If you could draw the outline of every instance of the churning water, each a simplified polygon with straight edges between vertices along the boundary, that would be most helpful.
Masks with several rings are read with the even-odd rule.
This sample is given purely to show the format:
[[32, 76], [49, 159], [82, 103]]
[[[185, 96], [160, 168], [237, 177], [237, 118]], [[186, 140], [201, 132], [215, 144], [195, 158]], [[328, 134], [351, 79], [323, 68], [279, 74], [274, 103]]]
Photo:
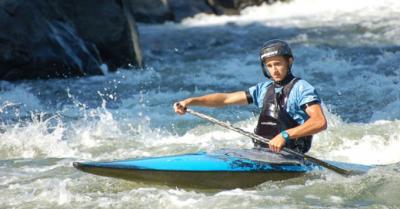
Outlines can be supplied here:
[[[297, 0], [290, 3], [280, 3], [245, 9], [240, 16], [197, 15], [182, 22], [139, 26], [147, 69], [142, 71], [124, 70], [106, 75], [83, 78], [11, 82], [0, 81], [0, 208], [370, 208], [400, 208], [400, 151], [400, 19], [400, 0], [368, 0], [350, 1]], [[227, 92], [243, 90], [263, 80], [257, 56], [261, 44], [271, 38], [285, 39], [292, 45], [295, 56], [294, 74], [307, 80], [316, 87], [324, 101], [324, 109], [329, 121], [328, 130], [315, 136], [311, 155], [324, 159], [356, 163], [381, 165], [362, 176], [343, 177], [330, 172], [323, 172], [315, 177], [307, 177], [277, 182], [267, 182], [254, 188], [217, 191], [205, 191], [157, 186], [95, 176], [80, 172], [72, 167], [72, 161], [121, 159], [145, 156], [158, 156], [224, 148], [247, 148], [253, 146], [248, 138], [213, 125], [192, 116], [177, 116], [172, 109], [173, 102], [188, 97], [214, 92]], [[253, 105], [218, 109], [194, 108], [251, 131], [256, 123], [258, 110]]]

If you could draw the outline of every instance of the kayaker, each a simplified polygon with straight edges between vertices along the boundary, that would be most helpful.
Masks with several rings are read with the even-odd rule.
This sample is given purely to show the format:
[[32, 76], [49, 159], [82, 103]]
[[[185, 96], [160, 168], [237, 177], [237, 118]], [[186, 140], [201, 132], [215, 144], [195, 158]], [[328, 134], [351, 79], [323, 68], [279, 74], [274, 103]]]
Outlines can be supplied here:
[[[269, 148], [275, 152], [279, 152], [285, 146], [296, 151], [304, 153], [311, 149], [312, 135], [326, 129], [327, 123], [321, 105], [321, 100], [314, 87], [304, 80], [293, 76], [291, 69], [294, 59], [291, 48], [285, 41], [275, 39], [266, 42], [260, 50], [260, 55], [261, 69], [267, 80], [249, 88], [248, 90], [229, 93], [215, 93], [197, 97], [188, 98], [174, 104], [174, 111], [182, 116], [186, 111], [186, 107], [191, 106], [222, 107], [222, 106], [236, 104], [241, 105], [254, 104], [261, 109], [255, 133], [264, 137], [270, 139]], [[267, 147], [268, 145], [255, 142], [255, 146]]]

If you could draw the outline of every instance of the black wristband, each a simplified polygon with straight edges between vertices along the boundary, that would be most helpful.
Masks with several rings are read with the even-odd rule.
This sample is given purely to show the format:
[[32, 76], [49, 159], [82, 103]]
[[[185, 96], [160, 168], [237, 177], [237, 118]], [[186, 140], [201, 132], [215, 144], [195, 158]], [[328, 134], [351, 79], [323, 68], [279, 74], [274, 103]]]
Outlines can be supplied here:
[[245, 91], [246, 97], [248, 104], [252, 104], [253, 103], [253, 99], [249, 91]]

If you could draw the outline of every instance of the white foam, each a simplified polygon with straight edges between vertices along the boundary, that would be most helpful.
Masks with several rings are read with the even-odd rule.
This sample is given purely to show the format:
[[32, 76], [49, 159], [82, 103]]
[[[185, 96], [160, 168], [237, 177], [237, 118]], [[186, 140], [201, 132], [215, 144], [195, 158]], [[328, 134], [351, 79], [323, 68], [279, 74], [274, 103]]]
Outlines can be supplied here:
[[[65, 130], [61, 121], [57, 117], [53, 117], [43, 120], [43, 115], [32, 115], [33, 122], [24, 125], [19, 123], [14, 125], [1, 127], [7, 130], [3, 133], [0, 133], [0, 148], [1, 152], [0, 156], [4, 159], [11, 158], [15, 158], [54, 157], [71, 157], [75, 156], [75, 151], [69, 148], [66, 141], [63, 140], [63, 134]], [[54, 125], [51, 123], [57, 123]]]
[[[400, 42], [398, 38], [400, 22], [399, 18], [394, 18], [400, 15], [400, 3], [396, 0], [384, 0], [380, 1], [370, 0], [355, 0], [350, 3], [345, 0], [332, 1], [326, 0], [296, 0], [289, 3], [278, 2], [272, 5], [265, 5], [254, 7], [249, 7], [243, 10], [240, 16], [222, 16], [199, 14], [194, 17], [183, 20], [182, 24], [187, 27], [210, 26], [215, 26], [224, 25], [228, 23], [234, 23], [240, 25], [244, 25], [252, 23], [258, 23], [267, 26], [275, 26], [285, 28], [293, 27], [300, 28], [305, 28], [320, 27], [325, 28], [334, 26], [335, 27], [352, 24], [357, 24], [361, 26], [369, 28], [373, 31], [381, 31], [377, 33], [373, 32], [367, 32], [355, 41], [365, 44], [371, 44], [370, 40], [380, 41], [385, 40], [385, 42], [399, 44]], [[356, 44], [354, 42], [345, 44]], [[390, 13], [391, 18], [387, 18]], [[347, 37], [343, 36], [343, 40]]]
[[378, 122], [364, 124], [360, 123], [349, 123], [341, 122], [330, 128], [328, 124], [328, 130], [316, 135], [311, 153], [321, 158], [352, 163], [369, 164], [388, 164], [400, 162], [400, 154], [397, 149], [400, 145], [400, 121], [376, 121]]
[[378, 17], [386, 15], [386, 12], [399, 12], [400, 5], [398, 1], [394, 0], [385, 0], [381, 1], [367, 0], [355, 0], [350, 4], [345, 0], [338, 0], [333, 2], [328, 0], [297, 0], [289, 3], [279, 2], [272, 5], [264, 5], [252, 7], [249, 7], [241, 11], [241, 16], [224, 16], [206, 15], [202, 14], [197, 16], [194, 18], [189, 18], [183, 21], [184, 24], [200, 25], [204, 24], [208, 25], [213, 24], [224, 24], [230, 21], [259, 21], [261, 22], [271, 20], [292, 18], [294, 22], [304, 20], [301, 18], [311, 18], [306, 21], [314, 20], [315, 21], [333, 21], [333, 17], [340, 16], [340, 21], [335, 21], [342, 23], [350, 20], [355, 17], [372, 16]]

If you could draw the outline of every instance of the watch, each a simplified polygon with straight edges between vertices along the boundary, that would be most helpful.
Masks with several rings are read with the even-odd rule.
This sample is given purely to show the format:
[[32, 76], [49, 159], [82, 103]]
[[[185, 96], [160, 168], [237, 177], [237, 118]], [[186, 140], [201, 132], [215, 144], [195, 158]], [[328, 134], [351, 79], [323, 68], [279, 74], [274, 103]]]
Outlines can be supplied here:
[[288, 144], [290, 139], [290, 137], [286, 130], [285, 130], [280, 133], [285, 140], [285, 143]]

